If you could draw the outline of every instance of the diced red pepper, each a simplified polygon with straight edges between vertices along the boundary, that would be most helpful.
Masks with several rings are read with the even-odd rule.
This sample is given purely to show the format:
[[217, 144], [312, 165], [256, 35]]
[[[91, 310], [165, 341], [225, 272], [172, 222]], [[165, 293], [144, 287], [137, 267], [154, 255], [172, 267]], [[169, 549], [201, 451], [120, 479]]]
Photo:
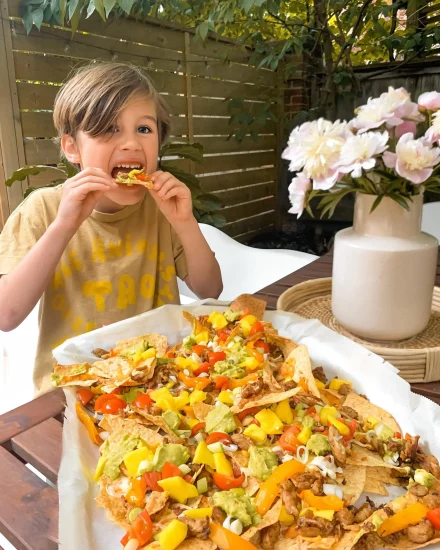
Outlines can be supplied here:
[[206, 349], [206, 346], [200, 345], [196, 345], [192, 346], [192, 351], [198, 355], [201, 356]]
[[428, 511], [426, 516], [436, 530], [440, 530], [440, 508], [435, 508], [437, 509], [430, 510]]
[[205, 373], [209, 373], [210, 368], [210, 364], [207, 362], [205, 362], [201, 364], [200, 367], [193, 372], [194, 376], [198, 377], [200, 374]]
[[259, 340], [255, 342], [254, 347], [259, 349], [263, 351], [263, 353], [270, 353], [270, 347], [268, 343], [267, 343], [262, 340]]
[[219, 489], [223, 490], [227, 490], [241, 487], [245, 479], [245, 475], [241, 474], [239, 477], [229, 476], [224, 475], [214, 472], [212, 474], [213, 480]]
[[205, 422], [200, 422], [194, 426], [191, 431], [191, 437], [194, 437], [198, 433], [205, 428], [206, 424]]
[[208, 436], [206, 440], [206, 444], [209, 445], [216, 442], [221, 442], [225, 444], [225, 445], [229, 445], [232, 444], [232, 440], [230, 436], [225, 433], [221, 432], [214, 432]]
[[80, 402], [85, 406], [94, 396], [94, 394], [91, 390], [85, 389], [81, 389], [77, 390], [77, 397]]
[[136, 538], [140, 544], [140, 546], [144, 546], [152, 538], [153, 532], [153, 527], [151, 519], [148, 512], [145, 510], [139, 514], [134, 521], [132, 526], [132, 530]]
[[183, 477], [183, 474], [179, 468], [175, 465], [169, 462], [165, 462], [163, 467], [162, 470], [162, 479], [166, 479], [172, 477]]
[[226, 360], [226, 353], [222, 351], [218, 352], [209, 352], [208, 354], [208, 358], [210, 365], [215, 365], [217, 362]]
[[240, 421], [242, 421], [246, 416], [250, 415], [254, 415], [260, 411], [260, 407], [252, 407], [250, 408], [245, 410], [238, 413], [237, 415]]
[[279, 441], [279, 445], [285, 450], [292, 453], [296, 453], [298, 447], [302, 445], [300, 441], [297, 438], [297, 437], [301, 430], [299, 426], [294, 425], [285, 430], [281, 437]]
[[[215, 388], [218, 390], [228, 389], [229, 385], [229, 378], [226, 376], [220, 376], [215, 379]], [[225, 387], [226, 385], [226, 389]]]
[[253, 336], [258, 333], [263, 332], [264, 332], [264, 325], [259, 321], [256, 322], [252, 324], [250, 329], [249, 336]]
[[230, 332], [230, 331], [219, 330], [217, 331], [218, 341], [220, 342], [224, 342], [228, 339]]
[[159, 472], [152, 471], [154, 472], [147, 472], [143, 474], [143, 477], [146, 483], [148, 488], [152, 491], [154, 491], [163, 492], [163, 488], [159, 486], [157, 482], [162, 479], [162, 474]]

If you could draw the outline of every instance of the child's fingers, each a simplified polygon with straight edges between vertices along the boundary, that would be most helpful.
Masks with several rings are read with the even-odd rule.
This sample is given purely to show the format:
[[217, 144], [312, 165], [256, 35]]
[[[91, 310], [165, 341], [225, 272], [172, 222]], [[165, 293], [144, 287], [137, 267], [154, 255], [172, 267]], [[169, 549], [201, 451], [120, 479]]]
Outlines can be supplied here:
[[165, 183], [171, 179], [176, 179], [170, 173], [166, 172], [162, 172], [161, 174], [157, 176], [152, 180], [153, 182], [153, 189], [158, 192], [162, 189], [162, 187]]
[[111, 178], [107, 178], [100, 176], [91, 176], [87, 175], [75, 181], [71, 181], [67, 186], [68, 189], [74, 189], [88, 184], [89, 183], [99, 183], [108, 187], [107, 191], [118, 188], [118, 186]]
[[82, 185], [71, 188], [68, 194], [69, 195], [80, 200], [84, 199], [87, 195], [93, 192], [97, 192], [106, 193], [110, 190], [108, 185], [100, 182], [87, 182]]
[[167, 193], [173, 188], [177, 187], [180, 183], [173, 177], [164, 182], [160, 189], [157, 193], [158, 197], [163, 198], [164, 198]]

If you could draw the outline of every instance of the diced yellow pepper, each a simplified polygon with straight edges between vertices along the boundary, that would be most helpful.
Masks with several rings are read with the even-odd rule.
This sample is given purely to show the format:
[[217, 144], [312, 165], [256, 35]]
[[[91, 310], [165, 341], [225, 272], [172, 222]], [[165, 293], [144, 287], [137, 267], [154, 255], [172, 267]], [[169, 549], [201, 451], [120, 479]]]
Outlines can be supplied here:
[[212, 517], [213, 507], [208, 507], [210, 508], [205, 508], [191, 509], [185, 510], [183, 513], [184, 516], [196, 519], [203, 519], [206, 517]]
[[294, 516], [289, 514], [286, 509], [284, 505], [281, 508], [279, 518], [279, 522], [287, 526], [291, 525], [295, 520]]
[[335, 417], [340, 415], [336, 408], [331, 406], [323, 406], [319, 414], [320, 418], [320, 423], [324, 426], [328, 426], [328, 417], [331, 416]]
[[90, 387], [90, 390], [96, 395], [102, 394], [102, 384], [99, 385], [95, 387]]
[[366, 426], [367, 430], [374, 429], [379, 423], [379, 419], [376, 418], [372, 416], [368, 416], [367, 419]]
[[209, 340], [209, 335], [208, 331], [202, 331], [197, 335], [193, 336], [197, 344], [198, 344], [201, 342], [206, 342], [206, 344]]
[[188, 499], [197, 497], [198, 493], [197, 488], [193, 485], [187, 482], [179, 476], [176, 476], [157, 481], [159, 486], [169, 493], [172, 498], [176, 500], [180, 503], [184, 504]]
[[95, 472], [94, 477], [94, 481], [98, 481], [102, 475], [103, 473], [104, 467], [107, 460], [107, 457], [103, 456], [100, 456]]
[[277, 404], [274, 412], [283, 423], [288, 425], [292, 424], [294, 419], [293, 412], [290, 406], [289, 399], [285, 399]]
[[136, 477], [138, 474], [139, 465], [141, 462], [146, 460], [151, 461], [154, 459], [154, 455], [152, 451], [147, 447], [142, 447], [126, 454], [123, 459], [125, 465], [129, 473], [132, 477]]
[[178, 368], [183, 370], [186, 369], [193, 371], [200, 367], [200, 365], [194, 361], [193, 361], [191, 357], [187, 358], [183, 357], [176, 357], [175, 362], [175, 364]]
[[244, 429], [243, 434], [252, 439], [255, 443], [259, 444], [264, 443], [267, 437], [266, 432], [263, 431], [261, 427], [260, 427], [255, 424], [250, 424], [249, 426]]
[[347, 385], [351, 387], [352, 386], [352, 382], [344, 380], [337, 378], [333, 378], [335, 379], [332, 379], [329, 385], [329, 389], [337, 391], [339, 391], [340, 387], [343, 385]]
[[202, 402], [206, 399], [207, 395], [207, 393], [203, 391], [199, 390], [194, 390], [190, 396], [189, 401], [189, 402], [191, 406], [198, 402]]
[[177, 397], [175, 397], [170, 393], [168, 388], [164, 387], [153, 391], [149, 394], [158, 407], [165, 411], [168, 410], [172, 410], [176, 411], [182, 408], [189, 403], [189, 396], [188, 392], [184, 391]]
[[262, 363], [258, 362], [256, 358], [252, 357], [246, 357], [240, 364], [239, 362], [239, 367], [243, 367], [248, 369], [253, 370], [262, 366]]
[[228, 325], [228, 322], [223, 314], [218, 312], [214, 312], [209, 315], [208, 320], [216, 330], [222, 329]]
[[157, 538], [162, 550], [173, 550], [183, 542], [187, 536], [188, 526], [176, 519], [174, 519], [160, 532]]
[[233, 395], [231, 391], [221, 391], [218, 396], [217, 399], [221, 402], [227, 405], [233, 405], [234, 403]]
[[242, 318], [239, 322], [241, 326], [243, 334], [247, 337], [249, 335], [251, 326], [257, 321], [256, 317], [252, 315], [246, 315], [246, 316]]
[[325, 388], [325, 384], [321, 381], [315, 378], [314, 377], [315, 384], [318, 389], [323, 389]]
[[204, 464], [214, 469], [215, 468], [214, 455], [208, 448], [206, 442], [202, 441], [198, 445], [196, 449], [193, 461], [194, 464]]
[[316, 517], [318, 517], [332, 521], [335, 511], [333, 510], [319, 510], [315, 508], [312, 507], [301, 509], [300, 516], [305, 516], [307, 511], [311, 511], [314, 515]]
[[336, 428], [341, 435], [348, 435], [350, 434], [350, 430], [348, 426], [347, 426], [342, 422], [331, 416], [327, 417], [328, 422]]
[[185, 418], [185, 420], [187, 424], [191, 429], [196, 425], [200, 423], [201, 422], [197, 419], [187, 418]]
[[265, 433], [269, 435], [276, 434], [282, 434], [283, 424], [279, 417], [270, 409], [263, 409], [255, 415], [256, 420], [259, 422], [262, 429]]
[[216, 472], [223, 475], [228, 476], [233, 476], [233, 471], [232, 466], [225, 454], [222, 452], [220, 453], [213, 453]]
[[312, 431], [310, 427], [306, 426], [305, 426], [298, 435], [297, 438], [303, 445], [306, 445], [312, 434]]

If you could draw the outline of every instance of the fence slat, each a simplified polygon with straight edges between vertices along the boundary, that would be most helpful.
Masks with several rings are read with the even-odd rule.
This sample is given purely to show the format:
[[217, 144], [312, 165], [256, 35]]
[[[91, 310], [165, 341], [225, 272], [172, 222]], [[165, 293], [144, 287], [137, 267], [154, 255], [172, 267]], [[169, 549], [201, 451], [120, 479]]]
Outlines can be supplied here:
[[251, 168], [255, 168], [265, 166], [273, 166], [276, 161], [275, 152], [266, 152], [264, 153], [254, 153], [240, 154], [222, 155], [209, 157], [205, 157], [203, 165], [197, 165], [196, 170], [196, 174], [203, 174], [219, 172], [224, 172], [228, 170], [233, 170]]
[[232, 222], [226, 225], [223, 230], [227, 234], [232, 237], [234, 237], [245, 233], [249, 231], [258, 230], [265, 230], [267, 226], [273, 224], [274, 220], [274, 211], [257, 215], [250, 218], [246, 218], [241, 220]]
[[271, 168], [252, 170], [240, 172], [233, 174], [221, 174], [212, 176], [208, 176], [200, 178], [202, 188], [207, 192], [214, 192], [238, 187], [248, 185], [273, 181], [276, 179], [276, 168]]

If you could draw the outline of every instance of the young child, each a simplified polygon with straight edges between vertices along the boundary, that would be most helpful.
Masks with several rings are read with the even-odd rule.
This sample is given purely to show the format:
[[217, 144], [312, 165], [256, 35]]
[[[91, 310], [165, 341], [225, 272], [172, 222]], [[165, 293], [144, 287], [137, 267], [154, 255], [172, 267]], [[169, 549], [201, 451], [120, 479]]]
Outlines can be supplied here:
[[[100, 63], [81, 69], [60, 90], [56, 97], [53, 116], [64, 156], [80, 168], [79, 173], [57, 187], [40, 189], [32, 193], [10, 216], [0, 236], [0, 322], [0, 330], [9, 331], [20, 325], [41, 298], [39, 316], [40, 331], [34, 373], [36, 395], [52, 389], [49, 377], [53, 366], [51, 350], [68, 338], [135, 315], [167, 303], [180, 303], [176, 276], [185, 281], [200, 298], [218, 297], [223, 289], [219, 266], [200, 230], [192, 212], [191, 194], [188, 188], [169, 173], [157, 170], [159, 148], [169, 134], [170, 120], [166, 104], [145, 75], [134, 66]], [[113, 178], [125, 167], [140, 167], [153, 176], [154, 189], [148, 190], [142, 186], [118, 185]]]

